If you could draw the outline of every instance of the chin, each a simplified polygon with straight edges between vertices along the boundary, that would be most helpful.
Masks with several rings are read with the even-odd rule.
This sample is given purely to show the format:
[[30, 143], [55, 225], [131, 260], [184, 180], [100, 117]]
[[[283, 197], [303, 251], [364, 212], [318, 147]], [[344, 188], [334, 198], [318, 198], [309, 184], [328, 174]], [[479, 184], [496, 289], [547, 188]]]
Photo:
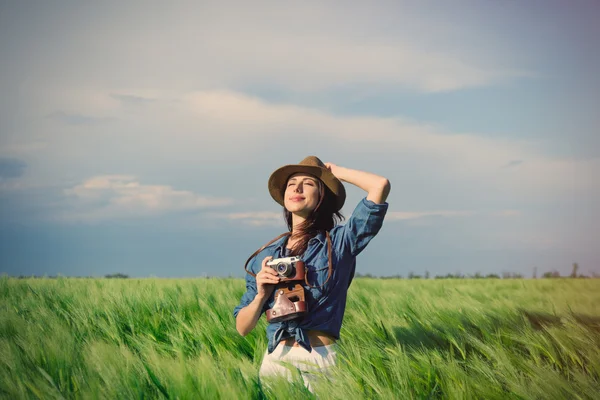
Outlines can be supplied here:
[[304, 209], [302, 207], [298, 207], [293, 205], [291, 206], [286, 207], [289, 212], [294, 213], [302, 212]]
[[301, 205], [295, 204], [291, 204], [287, 206], [286, 205], [286, 209], [290, 212], [292, 213], [301, 214], [310, 213], [310, 210], [309, 210], [305, 207]]

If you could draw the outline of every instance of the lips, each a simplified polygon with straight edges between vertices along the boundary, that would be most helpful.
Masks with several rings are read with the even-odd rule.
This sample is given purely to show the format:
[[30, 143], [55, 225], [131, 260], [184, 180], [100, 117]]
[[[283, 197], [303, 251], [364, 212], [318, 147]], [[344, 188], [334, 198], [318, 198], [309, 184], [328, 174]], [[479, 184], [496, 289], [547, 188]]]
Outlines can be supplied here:
[[290, 198], [290, 200], [295, 201], [305, 200], [304, 199], [304, 197], [300, 196], [294, 196]]

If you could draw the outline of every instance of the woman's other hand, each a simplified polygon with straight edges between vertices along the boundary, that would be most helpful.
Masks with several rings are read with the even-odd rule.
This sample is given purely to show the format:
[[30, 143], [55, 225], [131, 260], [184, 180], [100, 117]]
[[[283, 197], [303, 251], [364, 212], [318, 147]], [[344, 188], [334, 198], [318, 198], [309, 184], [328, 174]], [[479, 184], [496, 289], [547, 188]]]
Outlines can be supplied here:
[[340, 179], [340, 178], [336, 172], [340, 171], [339, 170], [339, 167], [335, 164], [329, 162], [325, 162], [324, 164], [336, 178]]
[[378, 204], [385, 203], [391, 189], [391, 187], [389, 180], [381, 176], [375, 174], [362, 171], [339, 166], [332, 163], [326, 162], [324, 164], [336, 178], [343, 182], [346, 182], [354, 185], [366, 191], [367, 193], [367, 199]]
[[275, 284], [279, 283], [280, 278], [275, 270], [265, 264], [274, 257], [269, 256], [262, 260], [262, 268], [256, 276], [257, 290], [257, 297], [262, 298], [266, 298], [270, 296], [274, 290]]

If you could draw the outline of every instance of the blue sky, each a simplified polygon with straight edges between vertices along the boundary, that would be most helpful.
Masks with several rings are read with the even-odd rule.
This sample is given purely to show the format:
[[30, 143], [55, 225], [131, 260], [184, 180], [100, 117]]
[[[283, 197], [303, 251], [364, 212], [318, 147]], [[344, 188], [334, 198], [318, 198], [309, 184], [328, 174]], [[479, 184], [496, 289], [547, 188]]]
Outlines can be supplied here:
[[[600, 221], [600, 150], [598, 106], [600, 99], [599, 5], [593, 1], [467, 2], [301, 2], [170, 3], [100, 2], [4, 3], [0, 4], [0, 272], [11, 274], [99, 276], [119, 272], [135, 276], [181, 277], [198, 276], [243, 276], [243, 263], [253, 251], [286, 229], [280, 207], [268, 196], [267, 179], [274, 169], [315, 154], [324, 161], [385, 176], [393, 183], [385, 226], [358, 259], [358, 273], [381, 275], [514, 272], [570, 271], [572, 262], [578, 262], [582, 273], [600, 272], [600, 252], [597, 232]], [[365, 193], [347, 184], [348, 198], [342, 212], [347, 218]]]

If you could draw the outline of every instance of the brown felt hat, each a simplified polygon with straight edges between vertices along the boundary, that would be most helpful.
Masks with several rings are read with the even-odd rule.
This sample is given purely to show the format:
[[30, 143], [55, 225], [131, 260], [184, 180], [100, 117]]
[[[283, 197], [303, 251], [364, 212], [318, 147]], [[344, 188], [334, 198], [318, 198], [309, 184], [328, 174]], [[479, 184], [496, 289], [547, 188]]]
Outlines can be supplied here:
[[345, 189], [341, 181], [335, 177], [319, 158], [314, 156], [308, 156], [298, 164], [286, 165], [275, 170], [271, 175], [268, 182], [269, 191], [273, 199], [284, 207], [284, 194], [287, 181], [290, 176], [299, 172], [312, 175], [321, 180], [324, 184], [333, 194], [336, 200], [335, 203], [336, 204], [335, 211], [339, 211], [342, 207], [345, 201], [346, 195]]

